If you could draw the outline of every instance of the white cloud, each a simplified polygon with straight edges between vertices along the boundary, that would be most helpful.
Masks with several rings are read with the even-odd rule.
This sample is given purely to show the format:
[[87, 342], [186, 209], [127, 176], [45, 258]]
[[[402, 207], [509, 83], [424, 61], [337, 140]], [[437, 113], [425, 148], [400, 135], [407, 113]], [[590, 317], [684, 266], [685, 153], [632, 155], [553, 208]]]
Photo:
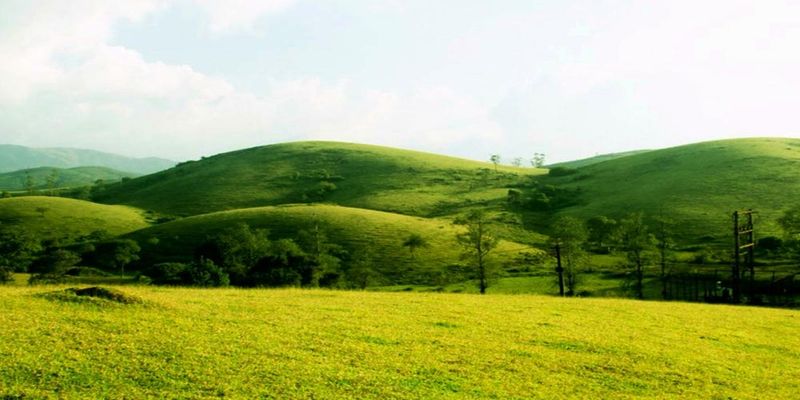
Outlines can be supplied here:
[[243, 31], [248, 32], [252, 32], [257, 21], [264, 16], [282, 11], [288, 8], [296, 2], [295, 0], [194, 0], [206, 13], [209, 18], [211, 31], [217, 33], [239, 32]]

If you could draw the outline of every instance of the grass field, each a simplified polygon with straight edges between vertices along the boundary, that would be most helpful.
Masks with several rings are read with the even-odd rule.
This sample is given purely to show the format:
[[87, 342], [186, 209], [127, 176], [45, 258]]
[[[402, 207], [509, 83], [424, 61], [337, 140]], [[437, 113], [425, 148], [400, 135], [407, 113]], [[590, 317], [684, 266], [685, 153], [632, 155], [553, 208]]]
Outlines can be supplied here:
[[188, 289], [120, 287], [121, 291], [144, 301], [140, 304], [123, 304], [71, 295], [43, 296], [65, 287], [0, 287], [0, 397], [13, 398], [302, 398], [330, 399], [443, 398], [618, 398], [793, 399], [800, 388], [800, 312], [791, 310], [601, 299], [565, 299], [531, 296], [346, 292], [299, 290]]
[[35, 234], [42, 239], [77, 237], [99, 230], [104, 230], [113, 235], [123, 234], [148, 226], [146, 219], [141, 211], [128, 206], [113, 206], [98, 204], [86, 201], [55, 197], [28, 196], [14, 198], [0, 199], [0, 230], [11, 229], [23, 229]]

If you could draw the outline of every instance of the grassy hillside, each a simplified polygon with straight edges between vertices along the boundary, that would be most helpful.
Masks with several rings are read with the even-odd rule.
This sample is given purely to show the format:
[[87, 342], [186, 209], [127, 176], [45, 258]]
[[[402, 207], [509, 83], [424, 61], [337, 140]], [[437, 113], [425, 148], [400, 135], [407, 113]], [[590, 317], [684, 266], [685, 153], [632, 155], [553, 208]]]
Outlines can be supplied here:
[[404, 399], [437, 398], [445, 399], [602, 398], [795, 399], [800, 378], [800, 312], [791, 310], [601, 299], [565, 299], [531, 296], [340, 292], [296, 290], [181, 289], [124, 287], [119, 289], [144, 303], [122, 304], [54, 292], [64, 287], [0, 287], [0, 326], [0, 398], [230, 398]]
[[645, 153], [652, 150], [635, 150], [631, 151], [615, 153], [603, 154], [583, 159], [551, 164], [546, 167], [551, 168], [560, 167], [573, 168], [577, 168], [584, 167], [602, 162], [616, 159], [638, 154]]
[[59, 237], [75, 237], [85, 235], [97, 230], [105, 230], [112, 234], [122, 234], [146, 227], [148, 224], [140, 211], [126, 206], [111, 206], [97, 204], [85, 201], [54, 197], [46, 197], [30, 196], [4, 199], [0, 199], [0, 230], [7, 230], [24, 229], [37, 234], [41, 239]]
[[108, 182], [118, 181], [125, 177], [135, 177], [139, 174], [119, 171], [110, 168], [102, 167], [86, 167], [64, 168], [41, 167], [4, 173], [0, 173], [0, 190], [18, 191], [26, 189], [26, 183], [29, 175], [32, 181], [34, 189], [48, 189], [48, 180], [55, 175], [54, 188], [67, 188], [90, 185], [94, 184], [98, 180], [102, 180]]
[[133, 158], [92, 150], [65, 148], [32, 148], [23, 146], [0, 144], [0, 172], [6, 172], [41, 167], [50, 167], [69, 168], [83, 166], [101, 166], [122, 171], [128, 171], [139, 174], [147, 174], [166, 169], [172, 167], [176, 162], [158, 158]]
[[412, 151], [375, 146], [329, 142], [296, 142], [253, 148], [214, 156], [198, 161], [183, 163], [175, 168], [114, 186], [98, 197], [99, 201], [116, 204], [126, 204], [167, 213], [190, 215], [240, 208], [306, 202], [329, 202], [347, 206], [395, 212], [410, 215], [427, 216], [450, 213], [454, 208], [461, 208], [490, 200], [504, 199], [510, 182], [515, 182], [522, 176], [541, 174], [543, 170], [502, 166], [495, 172], [492, 164]]
[[708, 142], [652, 151], [587, 166], [568, 176], [543, 178], [541, 182], [571, 189], [581, 188], [581, 204], [561, 210], [560, 213], [587, 218], [596, 215], [620, 216], [631, 211], [642, 210], [652, 215], [658, 214], [663, 209], [664, 213], [679, 223], [677, 229], [687, 235], [682, 241], [693, 241], [708, 235], [726, 239], [731, 228], [731, 213], [737, 209], [753, 208], [759, 212], [756, 223], [757, 235], [779, 234], [775, 222], [782, 211], [800, 202], [800, 139], [755, 138]]
[[[272, 239], [283, 238], [295, 238], [300, 229], [311, 229], [316, 223], [324, 230], [330, 240], [354, 252], [368, 248], [372, 253], [374, 263], [384, 275], [398, 277], [409, 271], [423, 272], [444, 271], [446, 266], [459, 263], [460, 249], [455, 239], [456, 235], [460, 230], [448, 221], [405, 216], [391, 213], [328, 205], [291, 205], [285, 206], [253, 208], [214, 213], [190, 217], [144, 229], [130, 234], [142, 244], [146, 252], [151, 252], [157, 260], [184, 260], [193, 256], [194, 249], [210, 236], [238, 223], [245, 223], [255, 228], [268, 228]], [[502, 242], [496, 251], [498, 262], [509, 262], [522, 251], [533, 251], [527, 246], [510, 242]], [[416, 250], [413, 256], [408, 248], [402, 247], [402, 242], [411, 234], [419, 234], [428, 241], [431, 247]], [[154, 245], [147, 241], [154, 236], [160, 241]]]

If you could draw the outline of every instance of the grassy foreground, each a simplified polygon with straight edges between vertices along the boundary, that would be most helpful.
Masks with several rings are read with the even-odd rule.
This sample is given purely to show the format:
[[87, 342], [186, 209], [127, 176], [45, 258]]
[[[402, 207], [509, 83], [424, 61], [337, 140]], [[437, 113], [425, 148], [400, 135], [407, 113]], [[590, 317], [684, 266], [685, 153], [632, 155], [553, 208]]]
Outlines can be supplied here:
[[383, 398], [698, 398], [710, 399], [789, 398], [796, 396], [800, 379], [800, 312], [789, 310], [599, 299], [562, 299], [534, 296], [340, 292], [310, 290], [219, 290], [121, 287], [123, 292], [143, 299], [139, 305], [65, 296], [57, 299], [40, 296], [64, 287], [1, 287], [0, 292], [0, 397], [23, 398]]

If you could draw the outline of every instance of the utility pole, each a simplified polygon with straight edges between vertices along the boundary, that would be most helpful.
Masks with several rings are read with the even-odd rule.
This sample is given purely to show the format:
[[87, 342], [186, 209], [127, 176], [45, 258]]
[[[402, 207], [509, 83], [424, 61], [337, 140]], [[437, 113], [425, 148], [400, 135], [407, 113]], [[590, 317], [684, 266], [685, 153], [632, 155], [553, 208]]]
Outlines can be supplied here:
[[754, 239], [753, 210], [750, 209], [741, 211], [734, 211], [733, 216], [734, 258], [732, 268], [733, 303], [737, 303], [741, 302], [741, 279], [743, 275], [742, 267], [740, 262], [742, 250], [746, 251], [744, 260], [749, 271], [750, 278], [749, 289], [751, 300], [755, 294], [754, 273], [754, 251], [755, 243]]
[[559, 291], [559, 295], [564, 298], [564, 291], [563, 268], [561, 263], [560, 244], [558, 241], [555, 246], [555, 252], [557, 261], [557, 265], [556, 272], [558, 273]]

